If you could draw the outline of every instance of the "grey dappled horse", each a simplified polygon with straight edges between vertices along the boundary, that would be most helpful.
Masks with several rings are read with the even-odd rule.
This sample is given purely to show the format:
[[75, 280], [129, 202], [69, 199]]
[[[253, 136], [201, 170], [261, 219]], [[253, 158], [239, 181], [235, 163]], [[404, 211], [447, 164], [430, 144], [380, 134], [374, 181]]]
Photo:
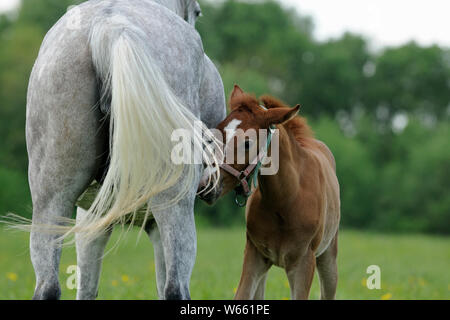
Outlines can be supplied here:
[[[107, 225], [127, 210], [133, 210], [151, 197], [150, 205], [154, 219], [146, 229], [154, 245], [158, 294], [161, 299], [190, 299], [189, 283], [196, 256], [196, 234], [193, 211], [195, 197], [202, 170], [202, 165], [185, 166], [181, 173], [172, 167], [168, 157], [168, 143], [171, 129], [188, 126], [195, 119], [200, 119], [209, 127], [215, 127], [226, 115], [223, 85], [218, 71], [203, 50], [201, 40], [194, 26], [201, 9], [195, 0], [91, 0], [71, 9], [46, 35], [30, 78], [27, 106], [26, 136], [29, 159], [29, 177], [33, 206], [33, 226], [60, 224], [61, 218], [70, 218], [77, 200], [95, 178], [109, 187], [95, 204], [97, 213], [105, 206], [120, 215], [91, 218], [92, 212], [77, 209], [77, 224], [84, 226], [76, 234], [77, 262], [80, 269], [77, 299], [93, 299], [97, 296], [102, 257], [111, 232]], [[61, 293], [58, 276], [61, 247], [56, 235], [32, 229], [30, 243], [31, 257], [36, 275], [35, 299], [58, 299]], [[163, 206], [179, 195], [181, 200], [170, 206]], [[113, 200], [106, 197], [112, 192], [117, 192]]]

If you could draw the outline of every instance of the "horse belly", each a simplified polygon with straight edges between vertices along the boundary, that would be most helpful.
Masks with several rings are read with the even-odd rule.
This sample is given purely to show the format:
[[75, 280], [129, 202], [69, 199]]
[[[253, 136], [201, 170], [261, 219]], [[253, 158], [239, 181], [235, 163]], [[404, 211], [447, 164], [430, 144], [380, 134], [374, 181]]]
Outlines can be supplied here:
[[[330, 245], [334, 238], [337, 232], [339, 227], [340, 217], [340, 207], [339, 192], [339, 188], [334, 182], [333, 184], [334, 186], [329, 188], [327, 194], [327, 204], [323, 214], [323, 227], [322, 238], [320, 243], [316, 251], [316, 256], [320, 256]], [[335, 179], [336, 184], [338, 179]]]

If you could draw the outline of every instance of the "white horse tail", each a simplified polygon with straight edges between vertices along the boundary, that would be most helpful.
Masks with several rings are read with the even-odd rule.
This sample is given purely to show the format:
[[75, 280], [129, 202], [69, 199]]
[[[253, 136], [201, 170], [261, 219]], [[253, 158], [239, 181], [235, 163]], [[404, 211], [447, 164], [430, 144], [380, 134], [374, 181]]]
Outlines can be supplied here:
[[[93, 25], [90, 41], [94, 65], [103, 85], [103, 97], [110, 96], [110, 165], [100, 190], [85, 219], [77, 222], [63, 237], [75, 233], [82, 233], [83, 237], [92, 239], [112, 225], [122, 222], [128, 213], [134, 213], [157, 194], [177, 184], [173, 198], [158, 206], [170, 206], [182, 198], [193, 186], [195, 175], [195, 166], [187, 164], [174, 164], [171, 160], [172, 143], [171, 136], [173, 130], [182, 128], [189, 130], [192, 134], [192, 143], [202, 151], [205, 139], [211, 139], [210, 135], [203, 138], [202, 133], [194, 129], [194, 122], [199, 120], [180, 101], [174, 94], [164, 78], [163, 74], [155, 64], [146, 45], [147, 41], [145, 34], [125, 18], [120, 16], [114, 16], [107, 19], [102, 19]], [[211, 153], [212, 157], [205, 157], [208, 165], [212, 165], [215, 158]]]

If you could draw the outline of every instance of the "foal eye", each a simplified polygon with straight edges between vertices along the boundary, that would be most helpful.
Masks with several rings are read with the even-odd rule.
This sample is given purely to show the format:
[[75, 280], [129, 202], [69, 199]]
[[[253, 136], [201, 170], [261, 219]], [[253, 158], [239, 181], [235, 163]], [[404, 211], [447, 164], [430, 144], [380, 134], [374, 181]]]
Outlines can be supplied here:
[[202, 16], [201, 15], [201, 11], [200, 10], [196, 10], [195, 12], [195, 16], [198, 17]]

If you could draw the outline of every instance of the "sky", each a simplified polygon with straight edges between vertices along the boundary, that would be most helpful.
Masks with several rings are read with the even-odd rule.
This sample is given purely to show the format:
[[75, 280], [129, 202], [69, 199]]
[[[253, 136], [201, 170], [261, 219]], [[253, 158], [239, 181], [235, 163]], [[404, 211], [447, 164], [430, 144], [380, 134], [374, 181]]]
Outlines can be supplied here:
[[[412, 40], [424, 45], [438, 44], [450, 48], [450, 0], [278, 0], [287, 6], [297, 9], [300, 13], [313, 16], [315, 24], [315, 35], [317, 39], [322, 40], [337, 37], [348, 31], [366, 35], [371, 41], [372, 47], [377, 48], [385, 46], [397, 46]], [[0, 0], [0, 11], [8, 10], [15, 7], [20, 0]]]
[[280, 0], [285, 4], [296, 8], [299, 12], [313, 17], [315, 24], [315, 35], [317, 39], [323, 40], [339, 36], [346, 31], [350, 31], [366, 35], [375, 47], [390, 46], [396, 46], [414, 40], [423, 45], [437, 44], [450, 48], [450, 0], [444, 0]]
[[19, 1], [17, 0], [0, 0], [0, 11], [10, 10], [11, 9], [15, 7]]

